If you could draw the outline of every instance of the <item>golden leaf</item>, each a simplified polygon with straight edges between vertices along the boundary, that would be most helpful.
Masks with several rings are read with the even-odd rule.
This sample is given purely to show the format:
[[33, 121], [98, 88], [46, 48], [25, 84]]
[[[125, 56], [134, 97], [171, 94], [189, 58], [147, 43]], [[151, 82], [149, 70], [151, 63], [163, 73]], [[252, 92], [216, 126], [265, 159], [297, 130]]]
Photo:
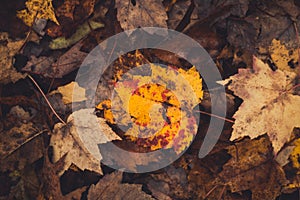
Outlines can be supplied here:
[[[188, 70], [179, 69], [172, 67], [161, 67], [150, 64], [151, 71], [149, 75], [137, 75], [128, 73], [127, 78], [120, 79], [115, 86], [116, 95], [120, 97], [118, 100], [114, 99], [113, 103], [109, 100], [105, 100], [96, 106], [97, 109], [104, 111], [104, 117], [108, 122], [118, 124], [126, 125], [130, 127], [125, 134], [131, 141], [135, 141], [138, 145], [155, 150], [163, 148], [173, 148], [178, 155], [188, 147], [197, 131], [197, 126], [196, 119], [192, 113], [192, 108], [198, 104], [203, 96], [202, 85], [202, 79], [194, 66]], [[105, 111], [109, 111], [113, 107], [114, 112], [109, 112], [109, 114], [105, 114]], [[119, 105], [115, 108], [114, 104]], [[127, 113], [127, 119], [124, 113]], [[144, 71], [141, 67], [139, 70]]]
[[26, 5], [26, 9], [22, 10], [17, 12], [17, 17], [21, 19], [26, 25], [30, 27], [33, 25], [35, 18], [40, 19], [48, 19], [54, 22], [58, 25], [59, 25], [59, 23], [56, 18], [52, 4], [52, 0], [29, 0], [24, 4]]

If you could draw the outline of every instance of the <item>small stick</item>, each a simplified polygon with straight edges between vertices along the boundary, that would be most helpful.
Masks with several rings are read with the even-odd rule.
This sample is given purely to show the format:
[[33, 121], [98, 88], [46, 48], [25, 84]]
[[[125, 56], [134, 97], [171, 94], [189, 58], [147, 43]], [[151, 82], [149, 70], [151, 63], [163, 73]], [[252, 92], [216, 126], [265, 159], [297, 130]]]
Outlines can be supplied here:
[[223, 195], [226, 188], [226, 185], [224, 185], [221, 192], [219, 197], [218, 200], [221, 200]]
[[27, 139], [21, 144], [6, 155], [4, 156], [4, 160], [5, 159], [11, 155], [27, 143], [31, 141], [35, 138], [42, 134], [43, 133], [47, 131], [45, 130], [43, 130], [37, 133], [31, 137]]
[[215, 185], [212, 189], [211, 188], [205, 196], [204, 199], [206, 199], [216, 188], [220, 185]]
[[56, 112], [49, 101], [44, 93], [40, 87], [37, 83], [33, 78], [32, 76], [28, 74], [28, 76], [34, 84], [38, 89], [40, 93], [41, 93], [49, 107], [50, 107], [51, 110], [54, 114], [59, 120], [61, 122], [65, 125], [66, 125], [66, 123]]
[[212, 114], [204, 111], [199, 111], [201, 110], [195, 112], [199, 112], [199, 113], [207, 115], [213, 117], [224, 120], [230, 123], [234, 124], [235, 123], [234, 120], [233, 120], [226, 118], [221, 117], [217, 115]]

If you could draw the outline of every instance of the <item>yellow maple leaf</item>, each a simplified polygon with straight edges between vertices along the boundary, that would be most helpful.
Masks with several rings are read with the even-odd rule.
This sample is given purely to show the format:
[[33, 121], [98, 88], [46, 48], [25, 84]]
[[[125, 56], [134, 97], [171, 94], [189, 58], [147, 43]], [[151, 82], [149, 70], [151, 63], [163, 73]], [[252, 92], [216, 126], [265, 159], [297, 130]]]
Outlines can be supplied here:
[[26, 25], [31, 27], [33, 25], [35, 18], [40, 19], [48, 19], [54, 22], [58, 25], [59, 25], [59, 23], [56, 18], [52, 4], [52, 0], [29, 0], [24, 4], [26, 5], [26, 9], [22, 10], [17, 12], [17, 17], [21, 19]]
[[[197, 126], [196, 119], [193, 115], [192, 110], [186, 108], [192, 108], [198, 104], [203, 96], [202, 85], [202, 80], [195, 66], [186, 71], [186, 70], [168, 67], [161, 67], [151, 64], [151, 75], [139, 75], [129, 74], [125, 80], [121, 78], [115, 87], [115, 91], [121, 98], [112, 102], [122, 106], [117, 108], [118, 112], [112, 112], [108, 115], [103, 117], [111, 123], [113, 118], [120, 119], [125, 119], [119, 114], [127, 112], [131, 119], [123, 120], [122, 125], [126, 122], [129, 128], [125, 134], [131, 141], [135, 141], [138, 145], [155, 150], [163, 148], [172, 148], [179, 154], [188, 147], [197, 131]], [[110, 99], [100, 103], [96, 108], [102, 110], [112, 109], [112, 104]], [[109, 106], [102, 106], [104, 104]]]

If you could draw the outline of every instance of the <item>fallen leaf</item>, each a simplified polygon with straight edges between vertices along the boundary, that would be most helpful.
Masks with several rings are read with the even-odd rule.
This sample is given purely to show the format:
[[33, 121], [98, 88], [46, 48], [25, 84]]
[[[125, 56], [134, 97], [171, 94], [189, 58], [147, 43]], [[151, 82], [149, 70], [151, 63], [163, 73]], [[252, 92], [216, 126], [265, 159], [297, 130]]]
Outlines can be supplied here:
[[50, 74], [51, 77], [57, 78], [61, 78], [65, 75], [66, 75], [80, 67], [80, 65], [83, 61], [84, 59], [87, 55], [87, 53], [80, 51], [82, 44], [83, 43], [79, 42], [76, 44], [65, 53], [54, 63], [53, 63], [51, 68], [53, 73]]
[[11, 154], [22, 146], [42, 133], [30, 122], [28, 123], [21, 123], [19, 126], [17, 122], [16, 122], [15, 126], [7, 131], [1, 133], [0, 136], [1, 141], [0, 146], [0, 155], [3, 159], [4, 158]]
[[70, 167], [72, 163], [76, 165], [79, 169], [84, 170], [86, 169], [92, 171], [102, 174], [102, 171], [100, 165], [100, 161], [102, 157], [99, 151], [98, 145], [112, 140], [116, 140], [120, 139], [108, 126], [103, 119], [96, 117], [93, 113], [94, 109], [83, 109], [78, 111], [73, 112], [69, 117], [66, 125], [59, 123], [55, 125], [51, 139], [50, 144], [53, 148], [53, 161], [55, 162], [62, 158], [66, 154], [64, 169], [60, 171], [60, 175], [61, 174]]
[[[202, 79], [194, 66], [188, 70], [177, 69], [169, 67], [165, 68], [153, 65], [149, 74], [145, 75], [138, 75], [133, 71], [129, 71], [115, 86], [116, 95], [112, 101], [107, 100], [100, 103], [97, 108], [104, 111], [104, 116], [110, 123], [130, 127], [125, 134], [130, 140], [135, 141], [139, 146], [148, 147], [152, 150], [164, 148], [172, 148], [179, 154], [188, 147], [196, 133], [197, 127], [196, 118], [191, 112], [194, 107], [200, 102], [203, 96], [202, 85]], [[146, 72], [147, 68], [141, 66], [134, 69]], [[169, 105], [164, 107], [164, 104]], [[152, 82], [156, 84], [149, 84]]]
[[121, 0], [116, 0], [115, 6], [117, 9], [117, 17], [120, 22], [121, 26], [124, 30], [129, 30], [138, 28], [143, 27], [158, 27], [167, 28], [166, 20], [168, 19], [166, 12], [161, 0], [153, 0], [151, 1], [143, 0], [127, 1]]
[[179, 24], [188, 10], [191, 4], [191, 1], [179, 1], [177, 2], [174, 0], [167, 6], [168, 16], [168, 21], [167, 19], [168, 26], [171, 30], [172, 28], [174, 31]]
[[[57, 93], [59, 93], [62, 95], [62, 99], [64, 103], [64, 104], [68, 104], [74, 102], [79, 102], [84, 101], [87, 99], [85, 95], [85, 89], [79, 86], [78, 83], [73, 81], [73, 82], [70, 83], [66, 85], [58, 87], [58, 89], [54, 91], [51, 92], [50, 95]], [[76, 93], [73, 92], [76, 91]]]
[[293, 164], [293, 168], [294, 167], [298, 169], [300, 169], [300, 165], [299, 161], [300, 155], [300, 139], [296, 139], [293, 143], [294, 147], [292, 153], [290, 155], [291, 160]]
[[87, 55], [87, 53], [80, 51], [80, 50], [82, 46], [82, 42], [78, 42], [78, 43], [71, 47], [71, 48], [58, 58], [49, 56], [48, 57], [44, 56], [34, 57], [36, 56], [31, 56], [31, 59], [27, 62], [26, 66], [22, 68], [22, 71], [41, 75], [45, 77], [54, 78], [61, 78], [66, 75], [72, 72], [78, 68], [79, 68], [84, 59]]
[[[39, 129], [34, 123], [26, 121], [33, 117], [20, 106], [16, 106], [11, 108], [10, 112], [6, 116], [6, 120], [2, 120], [5, 125], [5, 129], [1, 131], [0, 138], [0, 171], [12, 170], [20, 170], [24, 168], [28, 164], [30, 164], [41, 158], [43, 155], [42, 149], [43, 145], [42, 139], [43, 140], [42, 134], [47, 132]], [[29, 156], [23, 156], [27, 154]]]
[[300, 125], [300, 113], [300, 97], [292, 94], [291, 87], [296, 74], [292, 72], [278, 70], [272, 71], [267, 65], [254, 56], [253, 61], [253, 69], [239, 69], [239, 73], [225, 80], [223, 83], [230, 82], [228, 88], [234, 92], [238, 96], [243, 99], [243, 102], [233, 117], [236, 119], [233, 129], [231, 141], [244, 136], [250, 136], [250, 138], [255, 138], [260, 135], [267, 133], [269, 136], [273, 146], [276, 155], [280, 149], [289, 139], [294, 127], [299, 127]]
[[88, 21], [79, 26], [76, 31], [72, 36], [68, 38], [64, 37], [59, 37], [51, 41], [50, 45], [48, 46], [52, 49], [62, 49], [71, 46], [76, 43], [87, 35], [93, 30], [97, 29], [98, 28], [104, 27], [104, 24], [101, 23], [96, 21], [90, 20], [88, 20]]
[[288, 50], [284, 44], [281, 44], [280, 40], [273, 39], [272, 42], [272, 43], [269, 48], [270, 54], [271, 57], [274, 63], [277, 67], [278, 69], [283, 70], [292, 71], [296, 73], [298, 68], [297, 69], [298, 63], [298, 57], [299, 59], [298, 50], [296, 49], [292, 49]]
[[51, 65], [55, 62], [55, 58], [54, 58], [50, 56], [46, 57], [47, 56], [42, 56], [36, 57], [32, 55], [31, 57], [30, 55], [30, 59], [27, 63], [26, 66], [22, 68], [22, 71], [36, 74], [40, 74], [46, 77], [51, 77], [51, 74], [54, 74], [53, 69], [52, 71]]
[[172, 165], [171, 165], [158, 172], [154, 174], [150, 174], [151, 178], [150, 181], [147, 181], [147, 186], [150, 191], [151, 191], [152, 195], [158, 199], [191, 199], [190, 193], [185, 191], [189, 190], [188, 189], [188, 185], [186, 171], [182, 168], [176, 168]]
[[76, 6], [77, 5], [79, 5], [79, 0], [65, 0], [63, 4], [59, 7], [56, 10], [56, 15], [59, 17], [63, 16], [69, 18], [73, 20], [73, 13]]
[[229, 186], [231, 193], [246, 191], [244, 190], [250, 190], [252, 195], [251, 199], [255, 200], [264, 199], [275, 199], [281, 192], [281, 186], [287, 183], [283, 169], [275, 162], [271, 159], [273, 158], [272, 151], [271, 143], [268, 137], [266, 135], [252, 140], [247, 139], [233, 145], [228, 148], [228, 152], [232, 157], [228, 161], [222, 168], [223, 170], [219, 173], [218, 177], [223, 180], [225, 185]]
[[103, 177], [96, 185], [92, 185], [89, 190], [88, 193], [88, 200], [101, 199], [129, 200], [135, 199], [138, 200], [155, 200], [151, 196], [142, 191], [142, 185], [137, 184], [133, 184], [121, 183], [122, 179], [122, 172], [117, 171]]
[[26, 77], [26, 75], [17, 72], [15, 68], [13, 67], [12, 62], [13, 57], [19, 50], [23, 44], [24, 41], [20, 40], [18, 41], [14, 41], [8, 38], [8, 34], [4, 32], [0, 32], [0, 55], [1, 59], [0, 63], [2, 67], [0, 69], [0, 84], [5, 84], [18, 81], [18, 80]]
[[26, 8], [27, 9], [22, 10], [17, 12], [17, 17], [23, 20], [23, 21], [26, 25], [30, 27], [33, 25], [35, 18], [40, 19], [49, 19], [59, 25], [59, 23], [56, 18], [52, 4], [52, 0], [29, 0], [25, 2]]

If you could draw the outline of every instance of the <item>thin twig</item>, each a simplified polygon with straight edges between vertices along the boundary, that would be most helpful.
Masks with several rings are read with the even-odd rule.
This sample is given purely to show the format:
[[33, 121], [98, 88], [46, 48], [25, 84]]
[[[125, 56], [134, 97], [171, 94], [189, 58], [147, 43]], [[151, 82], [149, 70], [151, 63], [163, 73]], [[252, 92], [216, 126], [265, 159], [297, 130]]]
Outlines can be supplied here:
[[43, 130], [39, 132], [32, 136], [33, 137], [28, 138], [16, 148], [14, 149], [6, 155], [4, 156], [4, 160], [5, 159], [11, 155], [27, 143], [31, 141], [35, 138], [42, 134], [43, 133], [47, 131], [48, 130]]
[[224, 185], [221, 192], [219, 197], [218, 200], [221, 200], [223, 195], [226, 188], [226, 185]]
[[213, 117], [224, 120], [230, 123], [233, 123], [234, 125], [235, 121], [230, 119], [226, 118], [216, 115], [203, 111], [199, 111], [201, 110], [195, 112], [199, 112], [199, 113], [207, 115]]
[[221, 185], [215, 185], [214, 187], [210, 189], [206, 195], [205, 194], [204, 199], [205, 199], [219, 186]]
[[40, 87], [37, 83], [30, 74], [29, 76], [28, 74], [28, 76], [32, 81], [34, 84], [38, 89], [44, 98], [46, 102], [50, 108], [51, 110], [54, 114], [59, 120], [60, 121], [65, 125], [66, 125], [66, 123], [56, 112], [49, 101], [44, 93]]

